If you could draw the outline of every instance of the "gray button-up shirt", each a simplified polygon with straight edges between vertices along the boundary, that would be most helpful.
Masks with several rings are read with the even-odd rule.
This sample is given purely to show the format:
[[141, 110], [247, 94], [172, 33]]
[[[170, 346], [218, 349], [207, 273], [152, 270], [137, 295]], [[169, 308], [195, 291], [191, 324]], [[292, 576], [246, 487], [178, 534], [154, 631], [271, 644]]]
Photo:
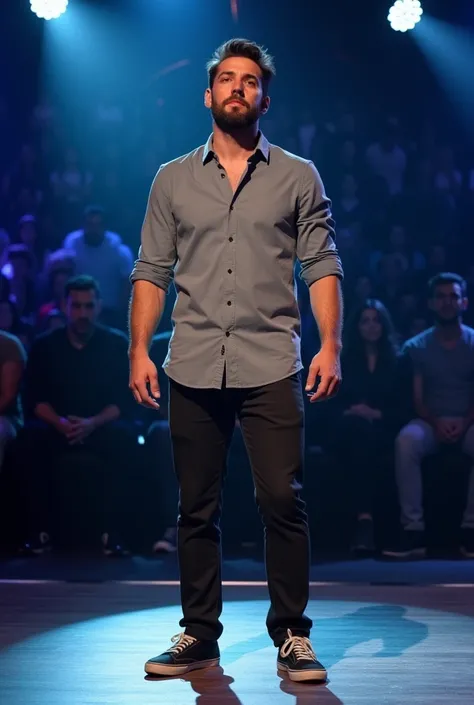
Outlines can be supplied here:
[[301, 266], [301, 275], [308, 286], [328, 275], [342, 276], [342, 266], [334, 243], [334, 223], [321, 179], [313, 164], [269, 143], [261, 134], [258, 145], [234, 194], [225, 172], [212, 148], [212, 135], [205, 146], [160, 167], [152, 186], [143, 227], [139, 256], [131, 276], [131, 281], [148, 280], [167, 292], [174, 275], [177, 297], [173, 312], [173, 331], [167, 356], [163, 366], [169, 377], [186, 386], [200, 388], [221, 388], [225, 367], [227, 387], [254, 387], [278, 381], [302, 369], [300, 346], [300, 316], [296, 297], [295, 264], [297, 257]]

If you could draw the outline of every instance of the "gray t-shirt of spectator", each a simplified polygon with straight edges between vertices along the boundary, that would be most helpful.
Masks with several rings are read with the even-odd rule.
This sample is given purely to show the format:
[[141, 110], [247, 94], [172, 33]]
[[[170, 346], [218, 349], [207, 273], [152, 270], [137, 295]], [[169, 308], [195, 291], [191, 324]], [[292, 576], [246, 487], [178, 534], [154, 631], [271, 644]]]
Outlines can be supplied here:
[[455, 346], [450, 349], [441, 345], [435, 334], [435, 329], [431, 328], [408, 341], [404, 346], [404, 350], [411, 358], [414, 367], [414, 371], [422, 375], [423, 385], [424, 402], [429, 411], [436, 417], [465, 417], [470, 410], [474, 401], [474, 329], [463, 325], [461, 337]]

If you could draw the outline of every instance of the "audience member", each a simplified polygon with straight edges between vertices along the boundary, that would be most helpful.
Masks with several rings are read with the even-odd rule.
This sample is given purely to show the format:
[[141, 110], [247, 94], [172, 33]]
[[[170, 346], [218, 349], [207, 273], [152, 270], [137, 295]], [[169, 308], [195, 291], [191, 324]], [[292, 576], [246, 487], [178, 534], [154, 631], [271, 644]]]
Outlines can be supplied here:
[[161, 396], [160, 400], [159, 419], [153, 421], [148, 430], [146, 446], [148, 451], [147, 455], [150, 470], [156, 481], [157, 488], [156, 497], [159, 497], [158, 519], [155, 523], [161, 533], [161, 538], [154, 543], [152, 549], [154, 553], [168, 553], [176, 551], [177, 543], [178, 486], [174, 471], [168, 417], [168, 380], [162, 368], [167, 352], [171, 331], [166, 331], [154, 336], [150, 352], [150, 356], [158, 370]]
[[97, 324], [101, 303], [97, 284], [90, 276], [73, 278], [66, 287], [67, 327], [56, 329], [38, 338], [31, 349], [25, 380], [25, 403], [28, 421], [18, 445], [16, 465], [20, 473], [26, 497], [30, 537], [25, 550], [40, 554], [51, 547], [50, 535], [52, 496], [49, 486], [58, 487], [59, 459], [68, 448], [72, 453], [85, 446], [100, 459], [99, 473], [95, 478], [95, 488], [101, 499], [103, 551], [108, 555], [124, 553], [119, 540], [123, 530], [128, 477], [130, 472], [130, 437], [124, 422], [129, 402], [127, 344], [126, 336], [119, 332]]
[[[401, 511], [402, 533], [399, 546], [384, 550], [385, 555], [396, 557], [423, 557], [426, 553], [425, 530], [422, 500], [422, 485], [421, 462], [425, 456], [435, 453], [440, 446], [459, 446], [474, 462], [474, 330], [462, 324], [462, 316], [467, 306], [465, 281], [457, 274], [442, 273], [429, 281], [429, 305], [435, 319], [435, 325], [406, 343], [403, 351], [413, 365], [413, 404], [416, 417], [401, 430], [396, 440], [396, 473]], [[474, 558], [474, 470], [472, 470], [460, 541], [462, 553], [467, 557]]]
[[6, 444], [15, 437], [23, 422], [23, 416], [20, 395], [20, 387], [26, 361], [26, 353], [19, 339], [8, 333], [0, 330], [0, 473], [3, 465]]
[[334, 432], [337, 447], [347, 470], [350, 491], [357, 520], [357, 525], [353, 541], [353, 550], [371, 553], [375, 550], [373, 522], [374, 502], [385, 455], [392, 444], [397, 422], [396, 387], [397, 349], [395, 331], [387, 309], [377, 299], [368, 299], [354, 311], [346, 325], [342, 361], [343, 384], [336, 400], [338, 417]]
[[103, 303], [102, 318], [103, 322], [121, 328], [126, 324], [125, 312], [127, 307], [130, 289], [129, 282], [129, 277], [133, 264], [133, 258], [129, 247], [123, 244], [119, 235], [105, 229], [104, 214], [102, 208], [95, 206], [89, 206], [85, 212], [85, 220], [83, 228], [68, 235], [64, 242], [64, 248], [75, 253], [76, 274], [85, 274], [95, 277], [101, 289]]

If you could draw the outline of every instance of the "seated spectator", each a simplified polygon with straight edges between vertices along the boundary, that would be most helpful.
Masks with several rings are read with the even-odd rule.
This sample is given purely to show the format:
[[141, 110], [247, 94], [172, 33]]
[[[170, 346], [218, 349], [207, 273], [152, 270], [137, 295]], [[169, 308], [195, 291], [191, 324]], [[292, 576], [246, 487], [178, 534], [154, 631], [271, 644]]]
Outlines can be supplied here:
[[340, 421], [335, 425], [337, 447], [353, 481], [352, 493], [357, 524], [352, 547], [355, 551], [374, 552], [373, 514], [375, 493], [380, 472], [380, 457], [393, 441], [396, 430], [395, 378], [397, 360], [395, 334], [388, 311], [377, 299], [369, 299], [352, 313], [346, 327], [342, 361], [343, 385], [335, 403]]
[[417, 272], [424, 269], [426, 265], [425, 259], [422, 253], [413, 246], [408, 237], [406, 229], [402, 224], [395, 224], [390, 227], [388, 242], [388, 246], [382, 250], [373, 251], [371, 258], [371, 270], [375, 273], [382, 258], [385, 254], [389, 255], [391, 254], [399, 257], [404, 272]]
[[133, 258], [130, 250], [122, 241], [118, 234], [106, 230], [104, 220], [104, 213], [101, 207], [91, 206], [85, 210], [85, 220], [83, 228], [68, 235], [64, 242], [64, 248], [74, 251], [76, 259], [76, 273], [90, 275], [99, 283], [103, 299], [102, 322], [123, 328], [126, 321], [126, 313], [130, 290], [129, 277], [133, 264]]
[[[435, 453], [441, 445], [461, 448], [474, 462], [474, 330], [462, 324], [462, 316], [467, 306], [465, 281], [457, 274], [441, 273], [429, 281], [429, 306], [435, 318], [435, 325], [406, 343], [403, 352], [413, 367], [413, 404], [416, 416], [400, 431], [395, 444], [396, 475], [401, 511], [402, 532], [399, 546], [395, 546], [384, 551], [386, 555], [396, 557], [423, 557], [426, 553], [422, 499], [422, 485], [421, 462], [425, 456]], [[461, 550], [465, 557], [474, 558], [474, 471], [472, 471], [461, 533]]]
[[48, 279], [48, 288], [47, 295], [48, 301], [41, 306], [38, 313], [38, 322], [37, 320], [38, 329], [42, 329], [52, 312], [60, 312], [65, 315], [67, 307], [66, 290], [67, 281], [71, 278], [72, 268], [66, 263], [62, 264], [58, 262], [58, 266], [52, 267], [49, 272]]
[[99, 458], [101, 473], [93, 482], [102, 499], [103, 549], [106, 555], [122, 555], [124, 551], [118, 538], [122, 530], [127, 492], [127, 478], [131, 468], [130, 449], [131, 441], [124, 418], [129, 403], [127, 341], [122, 333], [96, 324], [100, 309], [99, 288], [91, 277], [77, 277], [69, 282], [66, 289], [67, 301], [67, 327], [54, 330], [38, 338], [32, 347], [25, 378], [25, 409], [28, 421], [18, 444], [16, 466], [21, 474], [29, 520], [30, 539], [24, 550], [38, 554], [50, 548], [51, 497], [50, 486], [56, 487], [60, 468], [57, 460], [68, 450], [73, 453], [79, 447], [86, 447]]
[[159, 418], [156, 420], [156, 412], [153, 413], [153, 421], [149, 427], [146, 441], [148, 462], [154, 477], [157, 481], [158, 489], [156, 496], [160, 498], [158, 526], [161, 533], [161, 538], [155, 542], [152, 548], [154, 553], [168, 553], [176, 551], [177, 543], [178, 487], [174, 471], [171, 443], [168, 419], [168, 379], [162, 368], [168, 349], [171, 331], [165, 331], [154, 336], [150, 352], [150, 356], [158, 371], [161, 396], [160, 401]]
[[20, 318], [15, 302], [11, 298], [0, 301], [0, 330], [10, 334], [19, 339], [23, 346], [28, 350], [32, 341], [34, 333], [33, 326]]
[[2, 468], [6, 444], [15, 437], [23, 422], [23, 417], [20, 396], [20, 386], [26, 361], [26, 354], [23, 346], [18, 338], [0, 330], [0, 473]]
[[392, 126], [387, 126], [384, 133], [379, 141], [372, 144], [368, 147], [366, 154], [367, 162], [374, 174], [384, 179], [390, 195], [394, 196], [402, 192], [407, 162], [407, 156], [404, 150], [400, 145], [400, 140], [397, 128]]
[[34, 257], [26, 245], [22, 244], [14, 244], [9, 247], [7, 253], [7, 261], [2, 270], [2, 274], [9, 279], [10, 291], [10, 296], [15, 302], [18, 314], [22, 318], [26, 318], [33, 317], [36, 312], [36, 284], [34, 276]]

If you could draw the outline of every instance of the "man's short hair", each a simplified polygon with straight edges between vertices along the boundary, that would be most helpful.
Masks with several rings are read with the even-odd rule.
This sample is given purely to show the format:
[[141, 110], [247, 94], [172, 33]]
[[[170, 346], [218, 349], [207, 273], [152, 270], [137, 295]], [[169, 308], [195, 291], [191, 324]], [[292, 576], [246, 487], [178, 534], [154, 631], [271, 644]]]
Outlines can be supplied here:
[[429, 298], [433, 298], [438, 287], [448, 284], [457, 284], [460, 286], [463, 296], [466, 296], [467, 292], [467, 284], [465, 279], [460, 275], [450, 272], [441, 272], [430, 279], [428, 283], [428, 290]]
[[97, 282], [93, 277], [86, 275], [72, 277], [67, 283], [65, 289], [65, 293], [67, 298], [74, 291], [94, 291], [98, 300], [100, 297], [100, 290], [99, 286]]
[[262, 81], [264, 93], [267, 94], [269, 83], [276, 73], [273, 57], [261, 46], [249, 40], [241, 38], [234, 38], [224, 43], [216, 49], [212, 57], [206, 66], [209, 79], [209, 88], [212, 88], [220, 63], [229, 58], [234, 57], [242, 57], [247, 58], [253, 61], [258, 65], [262, 72]]
[[95, 216], [98, 215], [104, 217], [105, 213], [105, 211], [103, 207], [99, 205], [95, 204], [91, 205], [88, 205], [84, 210], [84, 217], [87, 218], [91, 216]]

